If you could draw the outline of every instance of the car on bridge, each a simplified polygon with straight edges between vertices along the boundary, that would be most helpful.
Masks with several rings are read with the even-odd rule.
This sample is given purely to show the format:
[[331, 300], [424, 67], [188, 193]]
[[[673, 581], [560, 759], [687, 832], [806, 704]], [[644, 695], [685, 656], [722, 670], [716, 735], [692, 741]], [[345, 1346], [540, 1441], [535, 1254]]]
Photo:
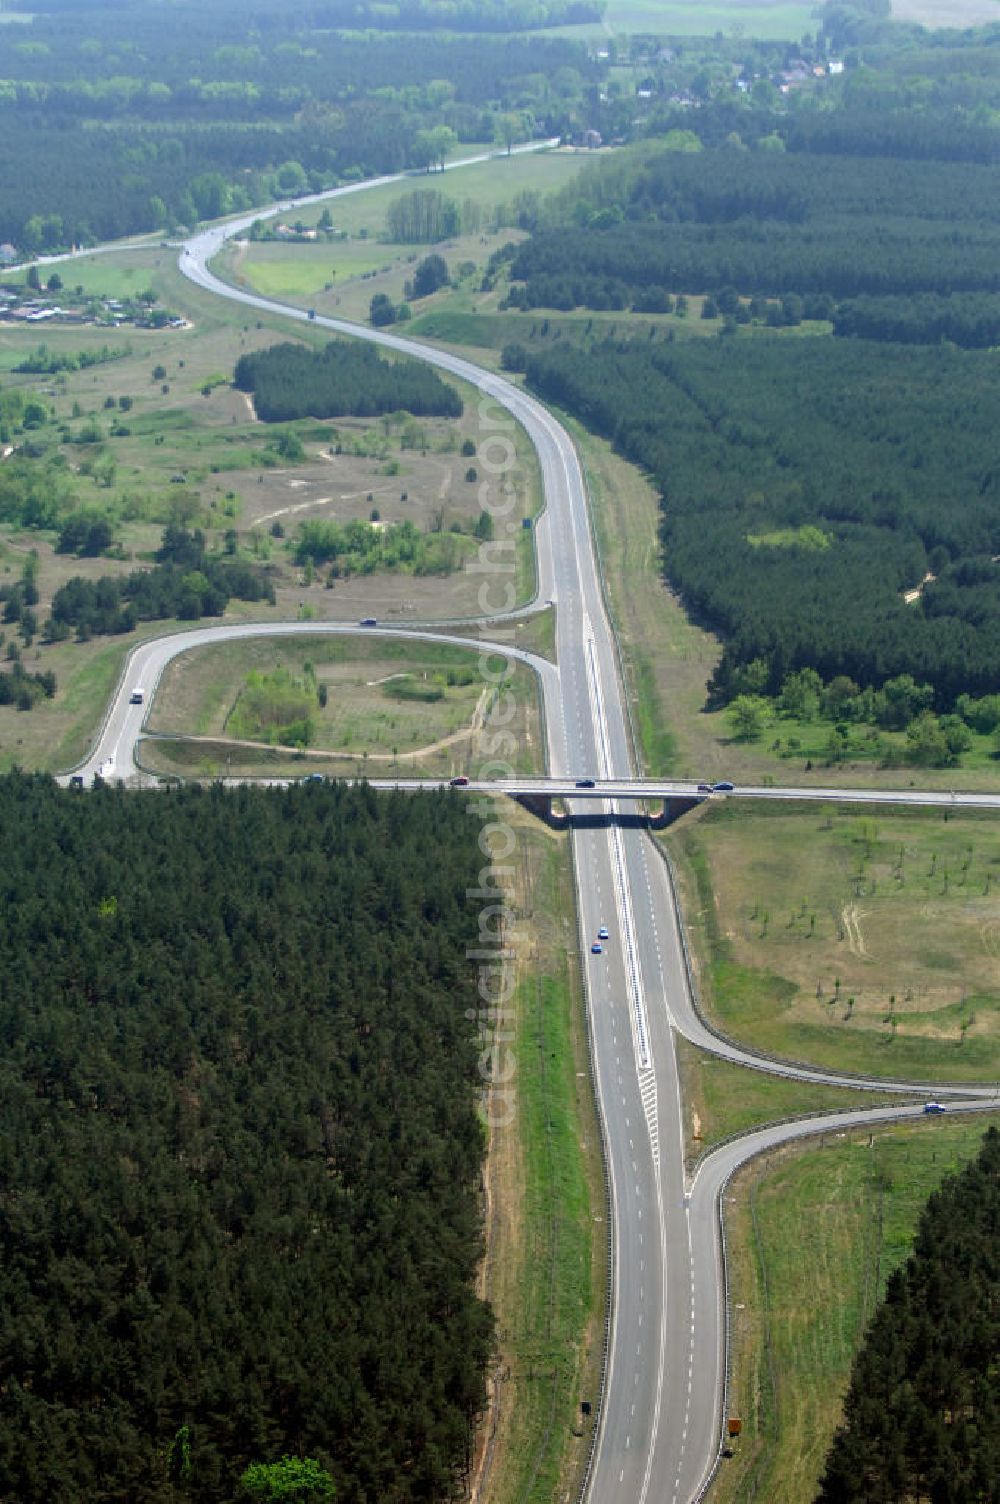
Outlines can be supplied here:
[[449, 786], [454, 788], [465, 787], [469, 786], [470, 780], [468, 776], [464, 775], [458, 775], [449, 779]]
[[577, 779], [575, 785], [579, 789], [593, 789], [595, 786], [595, 780], [589, 777]]
[[601, 926], [598, 931], [598, 940], [604, 941], [609, 939], [609, 929], [605, 926]]
[[709, 794], [713, 791], [713, 787], [710, 783], [704, 782], [699, 782], [697, 785], [697, 793]]
[[591, 946], [591, 950], [592, 954], [599, 955], [603, 953], [603, 948], [602, 944], [598, 942], [594, 942]]
[[924, 1104], [923, 1110], [925, 1114], [940, 1114], [946, 1111], [944, 1105], [936, 1101], [930, 1101]]
[[377, 618], [373, 617], [363, 617], [360, 621], [359, 625], [363, 627], [373, 627], [377, 626]]
[[734, 791], [734, 783], [725, 780], [715, 782], [712, 786], [712, 792], [730, 792]]

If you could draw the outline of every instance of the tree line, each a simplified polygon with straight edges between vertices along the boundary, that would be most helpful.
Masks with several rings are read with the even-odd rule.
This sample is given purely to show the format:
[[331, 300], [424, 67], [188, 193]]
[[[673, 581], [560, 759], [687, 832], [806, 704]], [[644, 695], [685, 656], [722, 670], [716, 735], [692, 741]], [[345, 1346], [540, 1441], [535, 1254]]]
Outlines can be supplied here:
[[43, 635], [48, 643], [67, 639], [74, 629], [80, 641], [94, 635], [119, 634], [133, 631], [140, 621], [173, 618], [196, 621], [204, 616], [221, 616], [231, 598], [274, 603], [274, 586], [261, 568], [223, 553], [209, 553], [203, 532], [170, 525], [164, 531], [154, 567], [121, 576], [103, 576], [96, 580], [73, 575], [55, 592]]
[[669, 151], [617, 175], [612, 164], [562, 196], [554, 220], [516, 248], [504, 248], [491, 263], [494, 271], [509, 261], [511, 307], [640, 308], [650, 291], [701, 293], [731, 288], [741, 295], [824, 294], [832, 297], [997, 294], [1000, 290], [1000, 170], [992, 167], [868, 158], [863, 160], [735, 150], [730, 147], [687, 153]]
[[992, 447], [992, 416], [1000, 399], [1000, 373], [989, 353], [816, 338], [787, 339], [761, 334], [746, 340], [694, 340], [665, 345], [609, 342], [580, 351], [556, 347], [527, 356], [527, 380], [544, 397], [567, 408], [650, 472], [661, 492], [663, 569], [691, 612], [720, 634], [725, 649], [709, 689], [718, 704], [740, 692], [740, 668], [759, 659], [767, 664], [767, 694], [778, 694], [788, 672], [811, 667], [827, 682], [843, 674], [865, 689], [905, 673], [933, 688], [935, 709], [950, 712], [959, 695], [987, 696], [1000, 689], [1000, 480]]
[[[736, 740], [756, 741], [772, 726], [779, 732], [770, 745], [784, 757], [802, 755], [802, 741], [797, 729], [821, 718], [831, 726], [821, 753], [824, 761], [831, 765], [859, 757], [878, 761], [884, 768], [906, 762], [919, 766], [956, 767], [973, 744], [973, 732], [993, 736], [993, 755], [1000, 758], [1000, 693], [974, 698], [967, 694], [958, 695], [953, 712], [938, 716], [933, 709], [935, 697], [932, 686], [916, 683], [908, 673], [886, 681], [879, 689], [861, 688], [847, 676], [840, 674], [826, 685], [813, 669], [796, 670], [785, 677], [776, 696], [767, 695], [771, 666], [763, 658], [741, 666], [733, 677], [727, 718]], [[891, 733], [906, 733], [903, 741]]]
[[910, 297], [864, 297], [843, 301], [832, 313], [834, 335], [904, 343], [937, 344], [945, 341], [963, 348], [986, 349], [1000, 345], [1000, 295], [989, 293], [961, 293], [948, 296], [926, 293]]
[[456, 390], [427, 365], [409, 359], [386, 359], [371, 346], [355, 341], [331, 340], [321, 351], [288, 342], [239, 357], [234, 372], [234, 384], [239, 390], [253, 394], [256, 414], [266, 422], [281, 422], [303, 417], [371, 416], [404, 410], [416, 416], [460, 417], [464, 407]]
[[[319, 29], [376, 30], [449, 30], [475, 33], [515, 32], [553, 26], [578, 25], [601, 20], [605, 9], [604, 0], [315, 0], [296, 8], [297, 24]], [[288, 8], [274, 0], [257, 0], [254, 6], [254, 25], [265, 34], [288, 29]], [[81, 10], [77, 0], [42, 0], [34, 9], [38, 14], [75, 15]], [[245, 19], [245, 7], [230, 0], [216, 0], [212, 10], [218, 17]], [[159, 20], [164, 9], [158, 0], [143, 0], [131, 9], [148, 11]], [[107, 0], [91, 0], [90, 11], [114, 8]]]
[[844, 1420], [833, 1441], [815, 1504], [868, 1504], [877, 1500], [928, 1499], [937, 1504], [979, 1504], [996, 1499], [1000, 1464], [1000, 1390], [996, 1382], [996, 1360], [1000, 1345], [1000, 1286], [996, 1254], [1000, 1212], [1000, 1133], [991, 1126], [975, 1161], [933, 1193], [921, 1217], [912, 1253], [904, 1267], [894, 1272], [855, 1362], [844, 1406]]
[[0, 778], [0, 818], [5, 834], [0, 950], [5, 983], [0, 1004], [0, 1495], [17, 1500], [230, 1504], [248, 1467], [307, 1457], [333, 1479], [339, 1504], [427, 1504], [455, 1496], [469, 1462], [472, 1424], [482, 1405], [493, 1318], [473, 1288], [482, 1249], [479, 1182], [485, 1135], [477, 1118], [476, 980], [465, 954], [479, 934], [467, 891], [477, 886], [482, 857], [466, 809], [446, 794], [377, 797], [368, 787], [302, 784], [282, 790], [183, 789], [141, 796], [107, 788], [75, 796], [43, 777]]

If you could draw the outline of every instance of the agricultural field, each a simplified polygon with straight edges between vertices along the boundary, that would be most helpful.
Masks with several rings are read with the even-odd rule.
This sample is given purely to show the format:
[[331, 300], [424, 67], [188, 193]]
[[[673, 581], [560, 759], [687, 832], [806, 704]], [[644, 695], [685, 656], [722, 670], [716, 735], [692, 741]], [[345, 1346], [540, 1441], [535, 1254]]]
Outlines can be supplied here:
[[996, 959], [1000, 950], [1000, 824], [991, 815], [844, 811], [831, 806], [746, 812], [721, 806], [672, 833], [667, 842], [679, 861], [687, 920], [694, 937], [703, 1005], [724, 1031], [766, 1052], [866, 1074], [929, 1080], [1000, 1079], [1000, 997]]
[[[143, 765], [175, 772], [317, 771], [332, 775], [381, 777], [474, 775], [487, 756], [481, 741], [498, 733], [489, 723], [497, 698], [497, 686], [484, 682], [477, 654], [445, 644], [394, 641], [381, 637], [316, 639], [256, 639], [196, 649], [175, 659], [165, 672], [151, 709], [142, 756]], [[525, 666], [513, 663], [503, 691], [511, 696], [515, 714], [503, 728], [511, 734], [517, 771], [536, 771], [544, 762], [534, 675]]]

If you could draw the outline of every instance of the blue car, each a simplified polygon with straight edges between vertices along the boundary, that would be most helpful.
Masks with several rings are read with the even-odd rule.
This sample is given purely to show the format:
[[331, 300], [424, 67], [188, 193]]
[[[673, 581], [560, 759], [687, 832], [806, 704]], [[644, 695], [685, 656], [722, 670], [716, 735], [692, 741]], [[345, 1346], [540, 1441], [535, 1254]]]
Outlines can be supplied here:
[[935, 1101], [930, 1101], [924, 1104], [923, 1110], [925, 1114], [937, 1114], [944, 1113], [946, 1110], [942, 1104]]
[[601, 926], [598, 931], [598, 939], [602, 941], [609, 939], [609, 929], [605, 926]]
[[729, 781], [718, 781], [713, 784], [712, 789], [713, 792], [730, 792], [734, 791], [734, 784]]
[[600, 955], [603, 951], [602, 945], [598, 942], [594, 942], [591, 947], [591, 951], [593, 954]]

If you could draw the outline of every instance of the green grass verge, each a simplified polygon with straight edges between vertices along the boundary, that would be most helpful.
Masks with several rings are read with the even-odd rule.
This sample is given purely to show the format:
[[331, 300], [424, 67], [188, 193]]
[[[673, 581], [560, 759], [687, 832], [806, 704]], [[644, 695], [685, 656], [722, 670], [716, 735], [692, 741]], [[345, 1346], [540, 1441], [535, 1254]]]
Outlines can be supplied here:
[[633, 711], [645, 776], [663, 778], [675, 770], [677, 755], [676, 737], [666, 724], [654, 669], [649, 657], [638, 647], [633, 646], [629, 655], [635, 698]]
[[727, 1215], [731, 1295], [734, 1307], [730, 1414], [739, 1415], [744, 1427], [734, 1458], [724, 1461], [711, 1495], [712, 1504], [731, 1504], [755, 1498], [773, 1504], [800, 1504], [812, 1498], [836, 1424], [853, 1357], [890, 1274], [908, 1255], [918, 1220], [931, 1191], [975, 1154], [987, 1121], [935, 1120], [899, 1128], [826, 1137], [822, 1146], [791, 1151], [749, 1168], [733, 1187], [736, 1208]]
[[485, 1494], [490, 1504], [550, 1504], [554, 1498], [573, 1497], [590, 1446], [590, 1431], [579, 1424], [581, 1397], [597, 1398], [604, 1296], [604, 1227], [594, 1216], [603, 1206], [599, 1142], [589, 1073], [582, 998], [575, 964], [573, 898], [565, 846], [528, 829], [521, 833], [527, 863], [533, 870], [528, 901], [537, 959], [521, 980], [515, 999], [516, 1182], [523, 1188], [504, 1242], [494, 1251], [493, 1270], [502, 1362], [508, 1375], [501, 1388], [500, 1451]]

